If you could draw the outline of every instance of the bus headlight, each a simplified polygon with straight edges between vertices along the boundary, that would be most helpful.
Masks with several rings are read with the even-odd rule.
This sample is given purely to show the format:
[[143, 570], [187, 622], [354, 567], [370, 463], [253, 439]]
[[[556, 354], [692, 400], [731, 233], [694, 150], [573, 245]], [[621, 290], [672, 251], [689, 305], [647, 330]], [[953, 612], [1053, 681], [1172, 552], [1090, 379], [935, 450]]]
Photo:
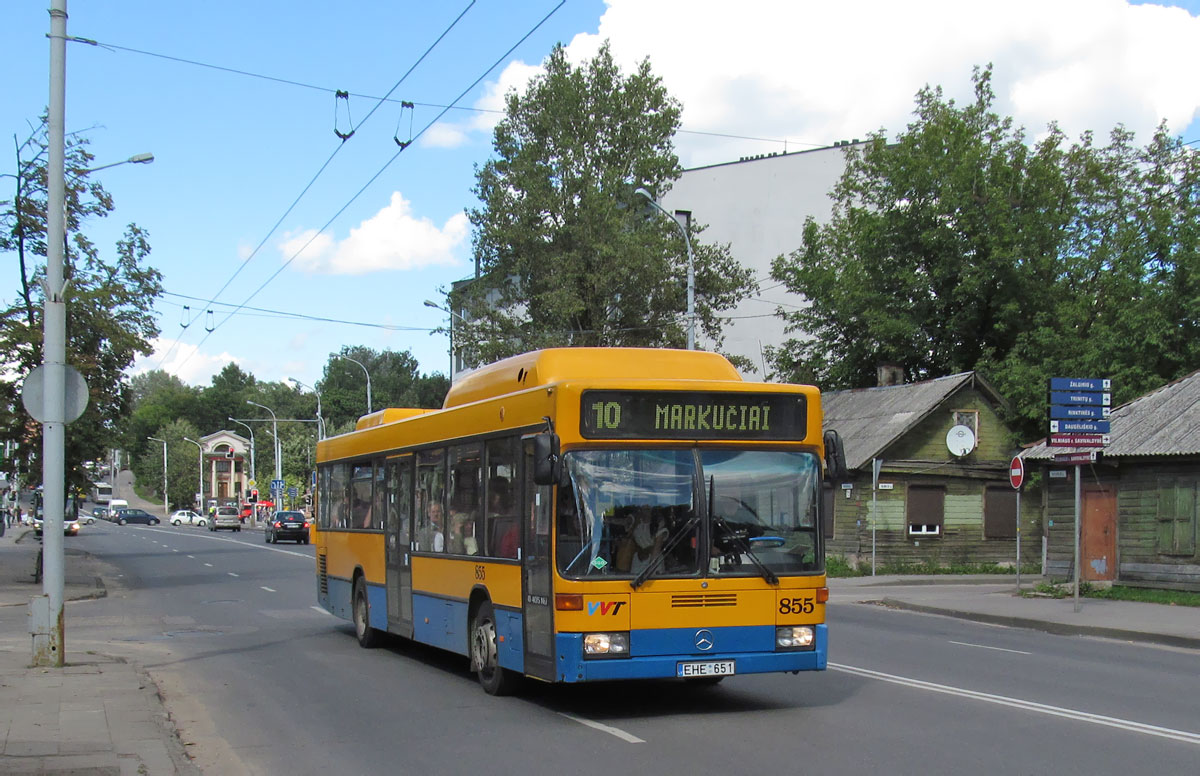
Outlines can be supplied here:
[[783, 650], [805, 650], [814, 648], [815, 636], [814, 629], [810, 626], [785, 626], [776, 628], [776, 648]]
[[629, 634], [625, 632], [606, 632], [602, 633], [588, 633], [583, 635], [583, 652], [585, 658], [605, 658], [628, 657], [629, 653]]

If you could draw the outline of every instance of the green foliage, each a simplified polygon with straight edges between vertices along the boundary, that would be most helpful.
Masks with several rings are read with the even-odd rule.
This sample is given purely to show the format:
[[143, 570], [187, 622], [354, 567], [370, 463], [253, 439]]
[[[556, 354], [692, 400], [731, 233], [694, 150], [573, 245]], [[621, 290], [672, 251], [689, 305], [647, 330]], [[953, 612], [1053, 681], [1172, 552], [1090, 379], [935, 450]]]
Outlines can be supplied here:
[[[1114, 585], [1107, 587], [1095, 586], [1083, 580], [1080, 584], [1080, 596], [1091, 598], [1152, 603], [1174, 606], [1200, 606], [1200, 593], [1195, 592]], [[1068, 583], [1043, 582], [1035, 585], [1033, 591], [1022, 593], [1026, 597], [1038, 597], [1065, 598], [1074, 596], [1073, 586]]]
[[[929, 559], [915, 562], [893, 561], [878, 562], [876, 566], [876, 575], [967, 575], [994, 574], [1015, 575], [1016, 571], [1014, 566], [1005, 564], [960, 562], [944, 563], [937, 559]], [[869, 559], [856, 565], [851, 563], [847, 557], [839, 555], [826, 556], [826, 574], [832, 578], [862, 577], [871, 575], [871, 567]], [[1022, 564], [1022, 574], [1040, 574], [1040, 566], [1033, 563]]]
[[837, 388], [872, 386], [879, 362], [901, 363], [914, 380], [979, 369], [1014, 405], [1013, 421], [1026, 434], [1041, 435], [1047, 376], [1082, 375], [1114, 378], [1117, 401], [1125, 401], [1194, 369], [1200, 360], [1200, 157], [1161, 126], [1145, 149], [1136, 147], [1131, 134], [1118, 126], [1106, 147], [1097, 147], [1089, 134], [1070, 147], [1055, 125], [1036, 144], [995, 111], [990, 67], [974, 71], [975, 101], [960, 107], [929, 86], [917, 93], [915, 119], [893, 142], [876, 132], [865, 146], [847, 149], [845, 173], [833, 192], [834, 212], [828, 225], [806, 222], [801, 249], [774, 262], [772, 277], [811, 300], [808, 307], [786, 315], [791, 332], [811, 335], [790, 340], [769, 354], [777, 376]]
[[[90, 389], [86, 413], [66, 429], [65, 461], [68, 487], [87, 488], [86, 461], [103, 460], [130, 405], [129, 387], [122, 374], [138, 354], [152, 353], [151, 341], [158, 333], [152, 304], [161, 293], [161, 274], [147, 264], [150, 248], [146, 232], [131, 223], [116, 246], [114, 258], [105, 260], [82, 231], [88, 218], [106, 216], [115, 206], [99, 182], [90, 179], [87, 170], [92, 160], [86, 136], [69, 136], [66, 151], [66, 208], [68, 235], [64, 263], [66, 286], [68, 362], [82, 373]], [[46, 132], [44, 122], [17, 151], [14, 197], [0, 204], [0, 252], [15, 254], [22, 281], [19, 298], [0, 312], [0, 425], [0, 439], [18, 442], [17, 459], [31, 461], [27, 481], [40, 481], [41, 425], [30, 422], [18, 398], [22, 379], [42, 361], [44, 296], [38, 280], [45, 276], [46, 236]]]
[[[511, 93], [506, 97], [506, 116], [494, 130], [494, 157], [478, 169], [475, 192], [483, 204], [468, 213], [473, 224], [477, 278], [454, 289], [448, 301], [469, 323], [454, 326], [455, 346], [469, 363], [486, 363], [520, 352], [554, 346], [611, 346], [682, 347], [686, 334], [686, 251], [677, 227], [661, 216], [645, 217], [633, 189], [642, 186], [660, 194], [681, 174], [672, 139], [679, 124], [680, 104], [669, 96], [646, 59], [627, 77], [615, 65], [607, 42], [590, 62], [574, 68], [560, 45], [546, 59], [545, 73], [535, 78], [523, 94]], [[728, 247], [695, 245], [696, 306], [699, 330], [719, 344], [722, 311], [730, 309], [751, 289], [751, 275], [729, 255]], [[701, 231], [693, 225], [693, 244]]]

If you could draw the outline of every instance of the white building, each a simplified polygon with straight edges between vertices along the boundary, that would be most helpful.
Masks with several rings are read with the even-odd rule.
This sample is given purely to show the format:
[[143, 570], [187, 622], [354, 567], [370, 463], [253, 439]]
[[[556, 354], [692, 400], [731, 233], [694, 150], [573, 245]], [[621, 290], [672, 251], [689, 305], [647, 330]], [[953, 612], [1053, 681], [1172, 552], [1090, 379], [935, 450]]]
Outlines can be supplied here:
[[[662, 196], [662, 206], [669, 212], [690, 211], [693, 221], [707, 226], [700, 239], [707, 244], [729, 244], [734, 258], [752, 271], [761, 291], [728, 314], [733, 323], [726, 329], [722, 352], [746, 357], [756, 366], [757, 374], [746, 376], [761, 380], [766, 373], [762, 356], [763, 347], [780, 345], [786, 338], [783, 321], [775, 315], [776, 307], [794, 308], [803, 304], [803, 296], [791, 294], [770, 278], [772, 260], [800, 248], [804, 221], [810, 216], [822, 224], [831, 218], [832, 204], [829, 194], [844, 171], [844, 143], [830, 147], [798, 152], [747, 157], [734, 162], [687, 169], [669, 192]], [[697, 347], [712, 349], [712, 342], [705, 342], [698, 332]]]

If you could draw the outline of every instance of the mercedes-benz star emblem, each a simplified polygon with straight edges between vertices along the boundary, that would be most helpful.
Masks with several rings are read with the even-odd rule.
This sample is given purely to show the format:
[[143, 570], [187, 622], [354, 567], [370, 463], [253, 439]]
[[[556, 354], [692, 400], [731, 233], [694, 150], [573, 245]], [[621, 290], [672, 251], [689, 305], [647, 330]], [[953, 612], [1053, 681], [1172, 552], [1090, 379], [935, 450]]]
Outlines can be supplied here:
[[705, 651], [710, 650], [714, 644], [714, 638], [712, 632], [706, 629], [703, 629], [696, 632], [695, 637], [695, 644], [698, 649]]

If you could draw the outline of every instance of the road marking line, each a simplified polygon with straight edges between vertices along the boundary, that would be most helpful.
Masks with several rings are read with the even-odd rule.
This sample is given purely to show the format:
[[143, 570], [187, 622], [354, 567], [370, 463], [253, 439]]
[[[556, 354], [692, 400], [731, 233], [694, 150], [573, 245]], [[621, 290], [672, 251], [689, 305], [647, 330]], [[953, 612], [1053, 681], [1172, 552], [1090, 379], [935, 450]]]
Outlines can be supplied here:
[[204, 565], [208, 567], [213, 567], [213, 564], [209, 563], [205, 563]]
[[1025, 700], [948, 686], [847, 665], [828, 663], [830, 669], [923, 690], [962, 697], [1043, 714], [1069, 719], [1200, 745], [1200, 733], [1172, 729], [1066, 708], [1053, 706]]
[[276, 590], [266, 586], [260, 586], [263, 590], [274, 593], [277, 592]]
[[[224, 538], [217, 536], [208, 536], [192, 534], [192, 538], [197, 538], [206, 540], [226, 542], [234, 542], [240, 546], [256, 550], [266, 550], [290, 555], [312, 561], [315, 556], [307, 554], [259, 544], [251, 543], [247, 541], [239, 541], [228, 538]], [[146, 528], [145, 531], [164, 531], [163, 529]], [[179, 535], [172, 531], [165, 531], [176, 536]]]
[[195, 559], [195, 556], [191, 555], [187, 555], [186, 557], [190, 559]]
[[563, 712], [556, 712], [560, 715], [575, 722], [612, 735], [630, 743], [645, 743], [645, 740], [620, 729], [571, 714]]
[[1032, 655], [1032, 652], [997, 647], [993, 646], [970, 643], [954, 641], [950, 640], [948, 643], [962, 646], [978, 648], [1017, 654], [1026, 655]]
[[173, 549], [172, 551], [176, 553], [178, 553], [181, 551], [177, 549]]
[[233, 577], [237, 577], [240, 576], [236, 573], [232, 572], [227, 572], [228, 575]]

